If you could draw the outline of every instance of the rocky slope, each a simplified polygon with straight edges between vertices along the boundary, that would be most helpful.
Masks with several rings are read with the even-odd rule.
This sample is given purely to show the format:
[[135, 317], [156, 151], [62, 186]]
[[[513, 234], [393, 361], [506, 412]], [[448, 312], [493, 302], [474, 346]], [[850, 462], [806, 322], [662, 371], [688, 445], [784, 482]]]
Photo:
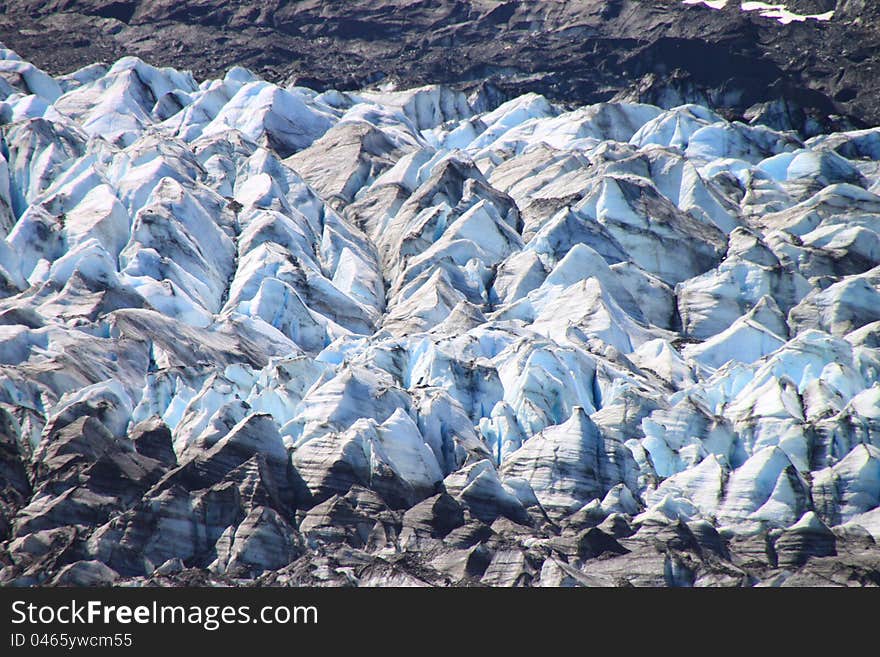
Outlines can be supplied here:
[[603, 0], [502, 2], [491, 0], [348, 0], [341, 2], [250, 0], [16, 0], [0, 3], [0, 40], [55, 75], [101, 60], [111, 62], [124, 55], [136, 55], [153, 64], [192, 70], [198, 78], [220, 76], [233, 65], [243, 65], [273, 82], [302, 84], [317, 89], [355, 89], [385, 82], [408, 88], [430, 83], [455, 83], [469, 88], [489, 80], [506, 99], [532, 91], [561, 102], [594, 103], [619, 98], [670, 107], [692, 101], [724, 112], [729, 119], [761, 111], [760, 103], [786, 100], [785, 113], [796, 115], [805, 136], [844, 125], [837, 116], [868, 125], [880, 124], [880, 55], [879, 6], [871, 0], [789, 0], [783, 5], [802, 16], [834, 11], [832, 21], [793, 20], [784, 25], [765, 11], [742, 11], [738, 1], [684, 4], [678, 0]]
[[729, 585], [880, 584], [880, 223], [880, 128], [802, 138], [793, 131], [727, 120], [705, 107], [610, 103], [567, 109], [531, 93], [494, 106], [492, 94], [431, 86], [397, 92], [340, 92], [276, 86], [239, 67], [207, 83], [130, 57], [54, 78], [5, 49], [0, 60], [0, 420], [0, 583], [8, 584], [196, 583], [370, 585]]

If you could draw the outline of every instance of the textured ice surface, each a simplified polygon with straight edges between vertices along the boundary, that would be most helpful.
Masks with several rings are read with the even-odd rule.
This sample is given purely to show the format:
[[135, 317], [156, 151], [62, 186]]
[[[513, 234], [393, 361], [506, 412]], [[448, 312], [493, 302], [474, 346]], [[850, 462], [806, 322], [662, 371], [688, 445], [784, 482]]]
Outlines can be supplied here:
[[[303, 548], [291, 544], [294, 521], [263, 505], [201, 537], [209, 548], [190, 545], [184, 524], [200, 503], [174, 481], [214, 487], [228, 473], [248, 482], [252, 468], [274, 470], [309, 519], [302, 522], [323, 537], [334, 514], [357, 512], [369, 488], [400, 509], [443, 491], [484, 521], [622, 514], [637, 522], [709, 523], [734, 536], [784, 529], [789, 537], [840, 525], [880, 535], [880, 179], [878, 130], [830, 135], [802, 143], [795, 134], [727, 121], [705, 108], [607, 104], [567, 111], [531, 94], [479, 115], [462, 93], [435, 86], [403, 92], [353, 94], [280, 88], [235, 68], [224, 79], [197, 84], [190, 75], [125, 58], [109, 68], [83, 70], [72, 90], [6, 52], [5, 100], [0, 183], [0, 402], [34, 466], [77, 418], [93, 418], [78, 430], [125, 444], [167, 429], [174, 471], [143, 496], [156, 532], [137, 547], [150, 565], [211, 548], [216, 572], [284, 565]], [[13, 540], [77, 520], [98, 528], [88, 548], [99, 561], [113, 538], [112, 518], [126, 508], [119, 500], [67, 502], [72, 493], [57, 482], [40, 490], [9, 518]], [[82, 507], [103, 510], [79, 518]]]

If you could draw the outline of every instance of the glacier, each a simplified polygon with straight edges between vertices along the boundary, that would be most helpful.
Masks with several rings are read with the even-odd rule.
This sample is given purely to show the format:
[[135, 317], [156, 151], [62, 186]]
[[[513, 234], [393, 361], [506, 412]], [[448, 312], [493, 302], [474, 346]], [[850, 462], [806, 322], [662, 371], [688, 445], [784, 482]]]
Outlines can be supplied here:
[[605, 103], [571, 109], [532, 93], [502, 102], [436, 85], [401, 91], [325, 92], [276, 86], [239, 67], [207, 82], [130, 57], [54, 78], [5, 49], [0, 52], [0, 541], [0, 581], [3, 585], [197, 583], [348, 585], [778, 585], [880, 583], [880, 296], [880, 127], [802, 139], [795, 131], [730, 120], [705, 107]]

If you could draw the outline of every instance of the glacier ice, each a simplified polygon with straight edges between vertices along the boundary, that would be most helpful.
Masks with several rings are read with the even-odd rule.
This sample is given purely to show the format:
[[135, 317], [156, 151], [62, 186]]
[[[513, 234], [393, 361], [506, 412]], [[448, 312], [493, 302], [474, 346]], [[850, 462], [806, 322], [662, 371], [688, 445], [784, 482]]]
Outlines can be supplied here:
[[[485, 110], [459, 91], [433, 85], [406, 91], [325, 92], [271, 84], [240, 68], [199, 85], [189, 73], [154, 67], [131, 57], [55, 79], [4, 50], [0, 94], [0, 417], [10, 441], [6, 490], [0, 497], [0, 538], [9, 554], [0, 581], [40, 582], [50, 543], [68, 542], [81, 565], [61, 577], [142, 578], [195, 566], [218, 577], [253, 578], [314, 556], [336, 541], [376, 555], [423, 550], [436, 573], [487, 583], [610, 583], [615, 559], [636, 583], [736, 580], [748, 583], [829, 555], [846, 541], [880, 541], [880, 134], [875, 128], [800, 140], [794, 133], [731, 121], [695, 104], [669, 109], [615, 102], [567, 110], [533, 93]], [[728, 572], [701, 575], [675, 553], [640, 553], [657, 535], [673, 544], [701, 545], [729, 562]], [[736, 552], [776, 555], [756, 571], [729, 556]], [[518, 536], [518, 547], [489, 537]]]

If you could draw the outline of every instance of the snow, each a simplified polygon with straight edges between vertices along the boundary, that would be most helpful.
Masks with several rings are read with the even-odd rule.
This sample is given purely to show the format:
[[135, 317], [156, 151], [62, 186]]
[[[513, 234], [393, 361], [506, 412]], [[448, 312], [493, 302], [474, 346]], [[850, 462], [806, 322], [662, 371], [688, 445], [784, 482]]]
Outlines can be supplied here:
[[834, 14], [833, 10], [819, 14], [807, 15], [802, 15], [789, 11], [784, 4], [773, 5], [761, 2], [744, 2], [740, 5], [743, 11], [758, 11], [762, 17], [777, 19], [779, 23], [784, 25], [795, 21], [802, 22], [810, 19], [820, 21], [826, 21], [831, 20]]
[[[835, 12], [833, 10], [817, 14], [799, 14], [789, 10], [785, 4], [773, 4], [751, 1], [742, 1], [739, 8], [745, 12], [754, 12], [762, 17], [775, 20], [783, 26], [793, 22], [818, 21], [828, 21], [832, 20]], [[730, 0], [681, 0], [684, 5], [700, 5], [717, 10], [725, 9]]]

